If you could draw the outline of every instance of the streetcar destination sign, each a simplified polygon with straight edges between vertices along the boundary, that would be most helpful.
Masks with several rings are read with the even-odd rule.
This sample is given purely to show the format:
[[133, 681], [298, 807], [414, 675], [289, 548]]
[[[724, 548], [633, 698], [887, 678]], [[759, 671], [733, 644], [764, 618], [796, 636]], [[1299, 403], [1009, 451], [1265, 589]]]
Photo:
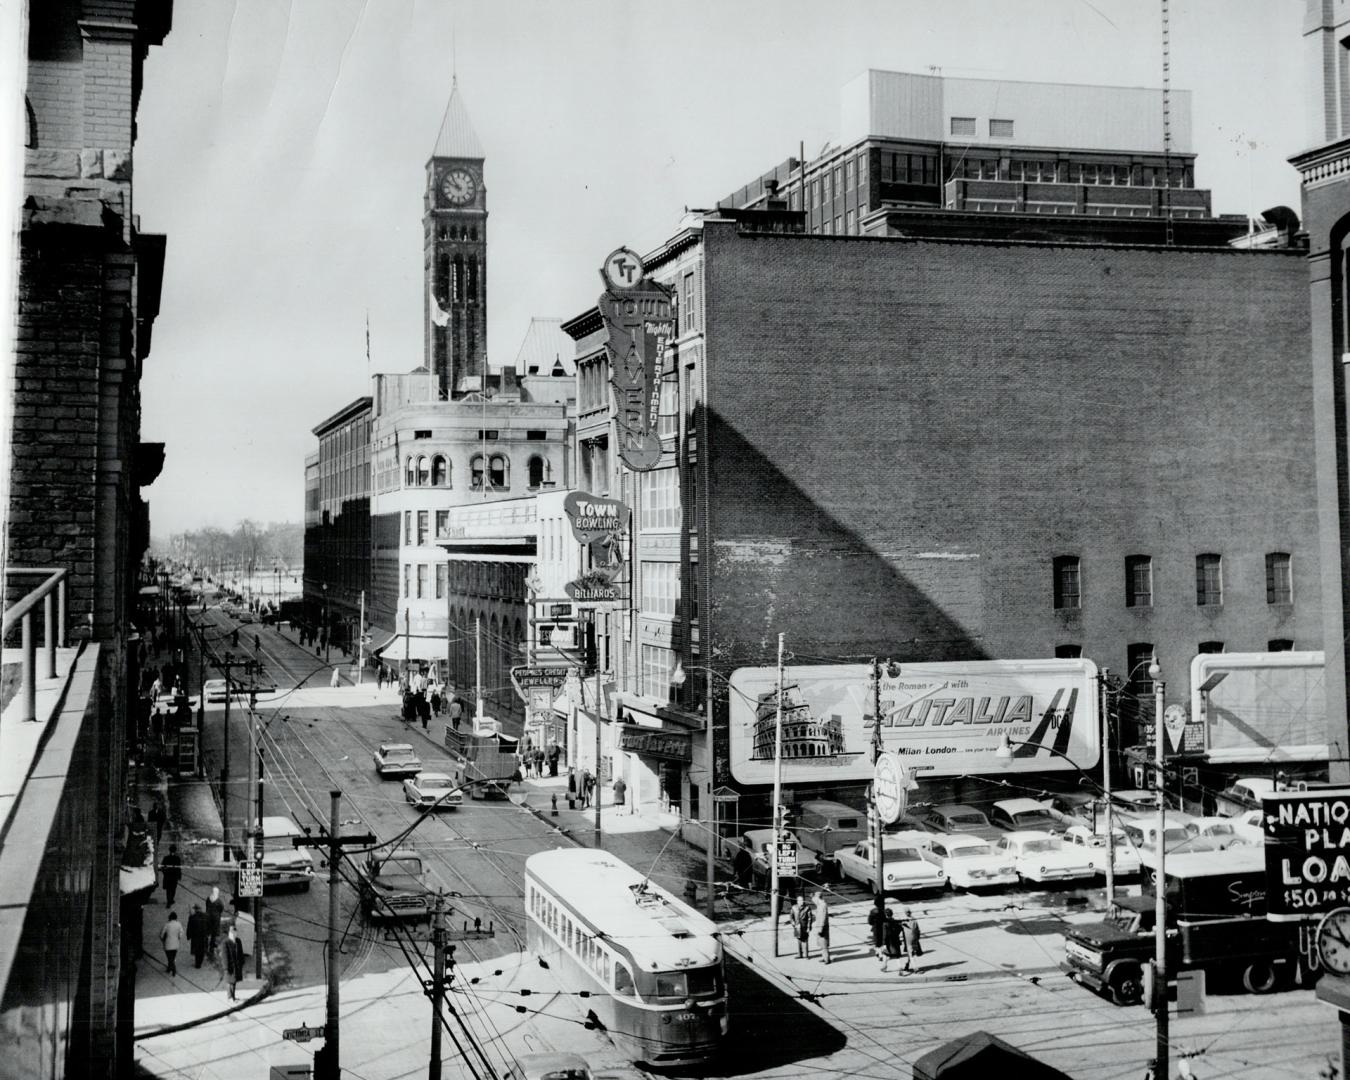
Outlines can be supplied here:
[[1350, 903], [1350, 788], [1280, 793], [1262, 796], [1263, 829], [1267, 886], [1267, 915], [1271, 921], [1302, 921]]

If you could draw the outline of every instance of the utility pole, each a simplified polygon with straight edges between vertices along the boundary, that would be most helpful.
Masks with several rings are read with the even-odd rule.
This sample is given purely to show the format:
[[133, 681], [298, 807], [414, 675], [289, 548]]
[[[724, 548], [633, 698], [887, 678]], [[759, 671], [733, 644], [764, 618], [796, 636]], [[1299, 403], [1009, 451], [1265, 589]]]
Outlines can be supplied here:
[[[884, 885], [883, 832], [877, 800], [875, 775], [870, 790], [873, 856], [875, 861], [874, 876], [874, 903], [877, 933], [881, 928], [885, 904]], [[873, 707], [873, 727], [871, 745], [874, 768], [882, 752], [881, 725], [881, 664], [875, 656], [872, 661]], [[876, 931], [871, 939], [875, 945]]]
[[339, 836], [341, 790], [331, 790], [330, 795], [330, 822], [327, 838], [313, 838], [307, 835], [292, 838], [293, 847], [327, 847], [329, 878], [329, 919], [326, 955], [327, 971], [327, 998], [325, 1044], [315, 1055], [314, 1080], [340, 1080], [339, 1047], [339, 922], [340, 918], [339, 863], [345, 846], [371, 846], [377, 841], [373, 835]]
[[[597, 634], [595, 672], [595, 700], [593, 717], [595, 726], [594, 801], [594, 847], [600, 849], [602, 840], [601, 815], [601, 753], [602, 749], [601, 734], [601, 668], [598, 633], [599, 629], [598, 610], [594, 617]], [[605, 612], [606, 640], [609, 635], [609, 615]]]
[[481, 643], [481, 620], [480, 616], [475, 616], [474, 628], [475, 656], [475, 733], [480, 730], [483, 717], [482, 666]]
[[782, 724], [784, 680], [783, 657], [785, 635], [779, 632], [777, 642], [777, 667], [773, 805], [774, 822], [773, 845], [771, 855], [771, 917], [773, 929], [773, 956], [779, 956], [779, 922], [781, 906], [778, 850], [784, 837], [784, 828], [782, 802]]
[[[264, 765], [261, 744], [257, 747], [256, 828], [255, 859], [261, 862], [263, 856], [264, 834], [263, 822], [264, 808]], [[263, 896], [261, 888], [253, 900], [255, 977], [259, 979], [263, 978], [262, 943], [263, 911]]]
[[1157, 866], [1155, 884], [1155, 967], [1153, 988], [1156, 1028], [1155, 1077], [1162, 1078], [1169, 1076], [1169, 990], [1166, 957], [1166, 879], [1165, 875], [1166, 819], [1164, 765], [1164, 726], [1163, 721], [1165, 685], [1160, 678], [1161, 670], [1156, 661], [1147, 669], [1154, 684], [1155, 708], [1155, 751], [1156, 791], [1158, 798], [1157, 833]]
[[223, 758], [220, 784], [223, 854], [223, 861], [227, 862], [231, 861], [229, 804], [230, 772], [230, 736], [229, 727], [231, 700], [235, 691], [235, 685], [232, 673], [235, 668], [248, 668], [252, 661], [246, 660], [234, 660], [231, 653], [227, 651], [223, 663], [217, 664], [217, 668], [223, 671], [226, 685], [225, 706], [222, 731], [223, 743]]
[[445, 987], [445, 975], [446, 959], [444, 893], [438, 889], [436, 894], [433, 921], [433, 938], [434, 958], [433, 981], [431, 989], [432, 1009], [432, 1027], [430, 1053], [429, 1080], [442, 1080], [441, 1060], [442, 1018], [442, 1006]]
[[1113, 824], [1110, 725], [1107, 692], [1107, 684], [1109, 677], [1109, 669], [1101, 668], [1098, 676], [1101, 719], [1102, 725], [1103, 785], [1105, 800], [1105, 831], [1107, 851], [1105, 874], [1105, 895], [1108, 911], [1114, 899], [1114, 842]]
[[357, 637], [358, 641], [357, 685], [361, 685], [363, 681], [364, 651], [365, 632], [364, 630], [365, 590], [360, 591], [360, 613]]

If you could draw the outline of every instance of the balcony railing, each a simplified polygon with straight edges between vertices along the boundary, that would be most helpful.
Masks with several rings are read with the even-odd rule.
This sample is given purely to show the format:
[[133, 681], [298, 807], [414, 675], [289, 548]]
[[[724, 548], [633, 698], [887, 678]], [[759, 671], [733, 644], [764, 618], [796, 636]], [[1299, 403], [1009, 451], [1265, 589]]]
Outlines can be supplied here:
[[11, 579], [21, 577], [41, 577], [39, 583], [3, 613], [3, 634], [6, 641], [16, 624], [20, 625], [22, 665], [22, 682], [20, 690], [22, 701], [22, 721], [36, 721], [37, 653], [34, 625], [38, 603], [42, 604], [43, 622], [42, 665], [40, 678], [47, 680], [56, 679], [56, 649], [65, 645], [67, 624], [66, 570], [62, 568], [10, 568], [5, 571], [7, 590]]

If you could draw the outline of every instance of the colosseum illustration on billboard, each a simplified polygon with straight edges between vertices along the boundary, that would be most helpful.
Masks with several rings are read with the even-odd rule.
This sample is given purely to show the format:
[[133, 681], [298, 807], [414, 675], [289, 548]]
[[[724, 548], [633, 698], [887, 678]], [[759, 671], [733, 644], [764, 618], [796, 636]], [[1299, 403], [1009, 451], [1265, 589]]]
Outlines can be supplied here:
[[[1100, 741], [1095, 665], [1085, 660], [1054, 659], [902, 664], [880, 674], [880, 722], [882, 749], [899, 754], [915, 773], [942, 776], [1093, 768], [1100, 760]], [[784, 674], [781, 754], [784, 783], [870, 780], [876, 692], [869, 665], [825, 665], [787, 668]], [[729, 750], [733, 777], [742, 784], [770, 783], [773, 776], [777, 719], [776, 668], [739, 668], [731, 677]], [[1006, 735], [1013, 756], [999, 759], [996, 751]]]

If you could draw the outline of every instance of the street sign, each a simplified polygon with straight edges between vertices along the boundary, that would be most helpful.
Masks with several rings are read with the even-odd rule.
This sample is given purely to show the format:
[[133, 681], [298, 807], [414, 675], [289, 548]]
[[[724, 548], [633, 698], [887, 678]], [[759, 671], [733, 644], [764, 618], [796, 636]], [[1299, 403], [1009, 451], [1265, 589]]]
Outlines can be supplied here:
[[326, 1038], [326, 1026], [311, 1026], [301, 1025], [303, 1026], [282, 1030], [283, 1039], [296, 1042], [307, 1042], [313, 1039]]
[[1302, 921], [1350, 903], [1350, 787], [1312, 792], [1284, 792], [1262, 796], [1262, 805], [1266, 878], [1266, 910], [1270, 921]]
[[513, 680], [522, 692], [536, 688], [561, 689], [571, 668], [565, 665], [539, 667], [513, 666], [510, 673]]
[[798, 848], [796, 841], [776, 841], [775, 848], [779, 876], [796, 876]]
[[572, 613], [572, 606], [569, 604], [556, 603], [550, 605], [550, 618], [557, 620], [571, 617]]
[[238, 872], [239, 876], [237, 894], [241, 897], [259, 897], [263, 895], [262, 878], [262, 859], [254, 859], [241, 864]]
[[1180, 752], [1184, 744], [1184, 735], [1188, 720], [1186, 709], [1182, 705], [1174, 704], [1167, 707], [1163, 715], [1164, 728], [1173, 753]]

